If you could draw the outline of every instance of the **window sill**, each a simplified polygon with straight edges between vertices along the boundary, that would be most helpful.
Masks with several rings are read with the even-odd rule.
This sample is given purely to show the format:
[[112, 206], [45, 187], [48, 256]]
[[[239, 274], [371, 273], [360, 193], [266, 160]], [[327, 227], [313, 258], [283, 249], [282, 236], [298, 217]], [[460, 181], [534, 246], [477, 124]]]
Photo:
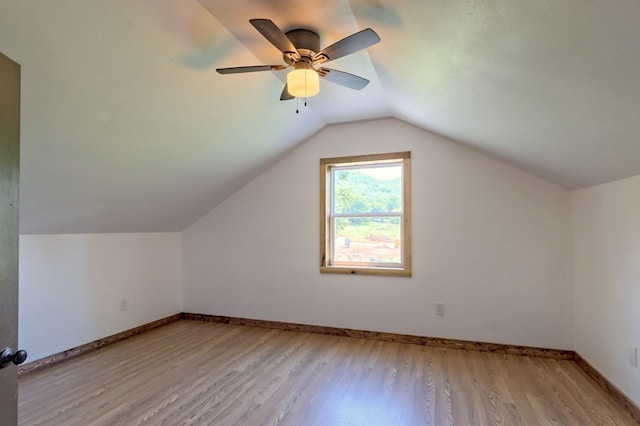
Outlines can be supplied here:
[[348, 274], [353, 275], [366, 275], [389, 276], [411, 277], [411, 272], [412, 271], [398, 268], [368, 268], [348, 266], [324, 266], [320, 267], [320, 273]]

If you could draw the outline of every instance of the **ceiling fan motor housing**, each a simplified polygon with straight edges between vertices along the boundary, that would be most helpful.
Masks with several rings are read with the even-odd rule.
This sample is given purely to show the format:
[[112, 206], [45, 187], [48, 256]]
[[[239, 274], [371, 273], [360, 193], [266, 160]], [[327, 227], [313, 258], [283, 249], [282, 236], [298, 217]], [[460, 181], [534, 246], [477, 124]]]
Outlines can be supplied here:
[[[316, 32], [306, 29], [296, 29], [286, 32], [285, 34], [297, 49], [302, 59], [310, 63], [315, 54], [320, 51], [320, 37]], [[283, 57], [286, 63], [291, 64], [295, 62], [285, 53]]]

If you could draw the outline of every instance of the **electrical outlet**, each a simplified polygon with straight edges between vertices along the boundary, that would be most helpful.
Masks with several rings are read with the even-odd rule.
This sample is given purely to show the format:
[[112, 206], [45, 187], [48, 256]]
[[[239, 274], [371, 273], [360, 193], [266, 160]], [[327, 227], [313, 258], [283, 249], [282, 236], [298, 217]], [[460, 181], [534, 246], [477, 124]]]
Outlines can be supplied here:
[[128, 300], [126, 299], [121, 299], [120, 302], [120, 311], [124, 311], [128, 310]]
[[629, 348], [629, 357], [628, 361], [632, 366], [637, 368], [638, 366], [638, 347], [634, 345], [630, 345]]
[[437, 302], [435, 305], [435, 315], [440, 316], [444, 316], [445, 314], [445, 306], [443, 302]]

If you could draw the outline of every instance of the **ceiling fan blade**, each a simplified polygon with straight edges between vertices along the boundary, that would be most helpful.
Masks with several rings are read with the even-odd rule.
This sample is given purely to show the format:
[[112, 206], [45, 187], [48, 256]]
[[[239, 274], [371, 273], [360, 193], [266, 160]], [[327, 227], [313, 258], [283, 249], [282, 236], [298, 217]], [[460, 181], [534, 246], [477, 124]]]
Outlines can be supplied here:
[[281, 101], [286, 100], [290, 100], [295, 99], [295, 96], [291, 95], [288, 91], [288, 86], [289, 85], [285, 84], [280, 99]]
[[287, 68], [286, 66], [278, 65], [261, 65], [257, 66], [245, 66], [239, 67], [219, 68], [215, 70], [221, 74], [229, 74], [244, 73], [262, 71], [268, 71], [272, 70], [274, 71], [281, 70]]
[[368, 28], [353, 34], [325, 48], [316, 54], [313, 59], [314, 62], [328, 62], [356, 52], [377, 43], [381, 40], [377, 33], [370, 28]]
[[333, 69], [325, 68], [320, 68], [320, 75], [326, 80], [339, 85], [356, 90], [360, 90], [367, 86], [370, 80], [365, 79], [356, 75]]
[[268, 19], [251, 19], [250, 22], [263, 36], [284, 54], [289, 54], [292, 58], [296, 60], [300, 59], [300, 56], [296, 48], [291, 41], [281, 29], [272, 21]]

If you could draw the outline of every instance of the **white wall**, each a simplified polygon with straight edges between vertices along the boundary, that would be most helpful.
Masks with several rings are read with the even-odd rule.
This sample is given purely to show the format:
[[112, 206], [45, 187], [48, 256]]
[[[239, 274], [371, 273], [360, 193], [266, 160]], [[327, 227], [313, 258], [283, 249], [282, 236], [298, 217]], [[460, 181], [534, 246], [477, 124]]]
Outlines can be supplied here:
[[[572, 349], [571, 322], [572, 315], [570, 193], [565, 189], [395, 119], [329, 126], [184, 231], [183, 236], [184, 298], [185, 310], [191, 312], [484, 341]], [[413, 218], [413, 242], [414, 270], [411, 278], [319, 274], [319, 158], [412, 150]], [[434, 316], [435, 301], [446, 303], [446, 317]]]
[[[182, 311], [181, 288], [181, 233], [158, 233], [154, 234], [92, 234], [60, 235], [24, 235], [20, 237], [19, 302], [19, 346], [27, 349], [31, 361], [117, 333]], [[125, 297], [128, 301], [128, 310], [120, 311], [120, 301]]]
[[640, 175], [628, 179], [573, 192], [573, 214], [574, 296], [574, 320], [575, 350], [640, 406], [640, 369], [632, 366], [628, 361], [630, 346], [640, 346]]

